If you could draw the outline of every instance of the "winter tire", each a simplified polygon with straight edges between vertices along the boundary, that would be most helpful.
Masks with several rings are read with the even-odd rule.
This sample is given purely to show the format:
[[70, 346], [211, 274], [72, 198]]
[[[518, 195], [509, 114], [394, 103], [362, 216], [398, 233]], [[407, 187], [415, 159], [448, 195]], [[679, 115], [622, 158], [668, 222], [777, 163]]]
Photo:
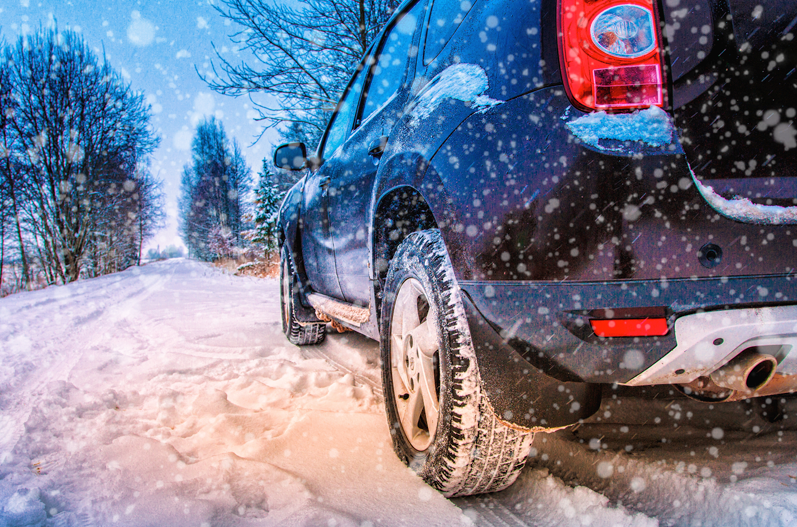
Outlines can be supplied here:
[[460, 294], [446, 249], [438, 230], [427, 230], [411, 234], [399, 247], [391, 263], [385, 282], [380, 331], [383, 384], [385, 388], [385, 404], [395, 453], [425, 481], [448, 497], [469, 495], [501, 490], [512, 484], [523, 467], [531, 445], [533, 433], [506, 425], [497, 418], [487, 398], [482, 396], [479, 370]]
[[295, 316], [293, 304], [293, 290], [298, 285], [292, 266], [287, 246], [283, 246], [281, 251], [280, 274], [280, 296], [282, 317], [282, 331], [291, 343], [298, 346], [313, 345], [321, 343], [326, 337], [326, 323], [308, 323], [303, 325], [299, 323]]

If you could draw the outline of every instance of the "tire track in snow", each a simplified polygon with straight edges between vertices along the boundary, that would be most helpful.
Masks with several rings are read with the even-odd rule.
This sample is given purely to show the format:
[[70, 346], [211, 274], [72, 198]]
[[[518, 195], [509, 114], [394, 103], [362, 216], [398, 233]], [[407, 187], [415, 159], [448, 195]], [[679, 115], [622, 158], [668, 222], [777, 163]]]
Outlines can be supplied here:
[[325, 347], [323, 344], [320, 346], [310, 346], [301, 348], [302, 354], [307, 358], [314, 358], [324, 360], [342, 373], [351, 375], [355, 380], [361, 384], [369, 386], [374, 394], [381, 398], [384, 396], [382, 386], [381, 379], [376, 379], [362, 371], [347, 366], [340, 361], [335, 359], [328, 350], [321, 349]]
[[476, 525], [490, 527], [527, 527], [528, 524], [524, 522], [510, 510], [490, 495], [483, 496], [469, 496], [461, 498], [454, 498], [450, 500], [458, 507], [463, 510], [464, 514]]
[[[47, 387], [52, 381], [66, 381], [85, 351], [100, 343], [105, 336], [104, 328], [111, 327], [135, 306], [153, 293], [175, 273], [173, 268], [168, 276], [153, 273], [154, 281], [144, 283], [140, 280], [116, 278], [97, 300], [101, 304], [87, 314], [74, 315], [73, 319], [80, 331], [72, 334], [68, 339], [57, 343], [46, 339], [47, 344], [58, 347], [57, 351], [51, 348], [45, 351], [45, 357], [33, 357], [39, 363], [38, 367], [28, 373], [21, 388], [13, 387], [4, 395], [0, 405], [3, 413], [0, 417], [0, 464], [9, 460], [16, 445], [24, 432], [24, 427], [32, 410], [46, 393]], [[64, 286], [21, 294], [41, 297], [49, 294], [50, 298], [31, 300], [23, 298], [15, 312], [24, 312], [29, 318], [36, 318], [36, 308], [50, 308], [51, 304], [69, 299], [72, 306], [72, 293], [60, 288], [74, 288], [81, 301], [77, 305], [84, 305], [88, 292], [83, 290], [80, 281]], [[8, 366], [20, 365], [27, 350], [23, 350], [16, 356], [9, 356]], [[124, 293], [124, 298], [115, 302], [120, 293]]]

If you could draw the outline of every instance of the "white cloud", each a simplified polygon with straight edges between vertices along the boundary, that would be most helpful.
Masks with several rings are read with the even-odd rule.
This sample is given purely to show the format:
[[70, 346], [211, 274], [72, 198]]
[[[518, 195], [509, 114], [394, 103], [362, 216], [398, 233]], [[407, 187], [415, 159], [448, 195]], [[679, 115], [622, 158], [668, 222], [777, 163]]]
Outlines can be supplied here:
[[155, 33], [156, 29], [153, 23], [146, 19], [142, 18], [139, 11], [133, 11], [131, 14], [131, 22], [127, 29], [127, 35], [130, 42], [137, 46], [144, 47], [150, 45], [155, 39]]
[[197, 28], [200, 29], [205, 29], [209, 28], [209, 26], [207, 20], [203, 17], [197, 17]]
[[21, 7], [28, 8], [30, 4], [30, 0], [20, 0]]
[[182, 49], [176, 54], [176, 58], [178, 59], [191, 57], [191, 53], [184, 49]]

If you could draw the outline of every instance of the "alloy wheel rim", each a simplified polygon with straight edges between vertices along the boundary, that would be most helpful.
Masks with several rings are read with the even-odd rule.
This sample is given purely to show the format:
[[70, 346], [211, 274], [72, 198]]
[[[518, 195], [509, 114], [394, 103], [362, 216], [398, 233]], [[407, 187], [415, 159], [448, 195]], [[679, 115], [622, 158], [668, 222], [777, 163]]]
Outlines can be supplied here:
[[392, 389], [400, 424], [405, 436], [416, 451], [425, 451], [433, 441], [440, 414], [439, 365], [439, 342], [436, 316], [418, 280], [409, 277], [401, 286], [396, 297], [392, 317], [390, 334]]

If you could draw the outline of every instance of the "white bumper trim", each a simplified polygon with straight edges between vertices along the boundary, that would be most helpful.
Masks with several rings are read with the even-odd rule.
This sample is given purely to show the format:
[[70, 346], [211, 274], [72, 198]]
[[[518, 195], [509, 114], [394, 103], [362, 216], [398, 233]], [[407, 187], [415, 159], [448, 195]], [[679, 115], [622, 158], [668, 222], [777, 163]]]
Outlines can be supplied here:
[[667, 384], [688, 384], [699, 377], [707, 375], [730, 360], [739, 353], [751, 347], [773, 346], [769, 349], [778, 361], [777, 373], [785, 375], [797, 375], [797, 351], [792, 352], [797, 346], [797, 305], [745, 309], [736, 309], [698, 313], [681, 317], [676, 320], [674, 328], [677, 346], [649, 368], [624, 384], [632, 386]]

